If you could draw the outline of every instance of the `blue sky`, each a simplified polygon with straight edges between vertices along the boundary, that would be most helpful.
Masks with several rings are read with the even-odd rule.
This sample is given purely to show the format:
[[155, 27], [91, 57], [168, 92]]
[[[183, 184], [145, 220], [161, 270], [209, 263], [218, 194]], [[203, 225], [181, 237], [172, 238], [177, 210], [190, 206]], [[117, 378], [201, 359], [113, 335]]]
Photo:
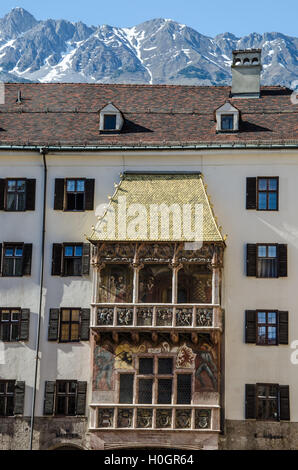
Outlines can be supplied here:
[[228, 31], [240, 36], [255, 32], [259, 33], [276, 31], [293, 36], [298, 36], [298, 0], [224, 0], [114, 0], [51, 0], [45, 3], [34, 0], [1, 0], [0, 7], [0, 16], [2, 17], [13, 8], [17, 6], [22, 7], [31, 12], [37, 19], [60, 18], [76, 21], [80, 20], [89, 25], [108, 24], [122, 27], [135, 25], [149, 19], [161, 17], [172, 19], [192, 27], [203, 34], [211, 36]]

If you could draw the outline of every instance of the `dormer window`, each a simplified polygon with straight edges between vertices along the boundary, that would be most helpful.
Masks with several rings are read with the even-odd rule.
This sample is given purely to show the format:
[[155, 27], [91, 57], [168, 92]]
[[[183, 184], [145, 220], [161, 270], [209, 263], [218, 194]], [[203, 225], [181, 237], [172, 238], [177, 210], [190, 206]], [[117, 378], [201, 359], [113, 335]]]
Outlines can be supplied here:
[[225, 132], [235, 132], [239, 131], [239, 126], [240, 114], [239, 110], [235, 107], [229, 102], [226, 102], [223, 106], [219, 107], [215, 112], [216, 116], [216, 133]]
[[116, 128], [116, 116], [115, 114], [111, 115], [106, 114], [105, 116], [104, 114], [104, 130], [115, 130]]
[[123, 127], [124, 121], [122, 114], [119, 109], [115, 107], [112, 103], [110, 103], [100, 110], [100, 119], [99, 128], [101, 132], [117, 132], [121, 131], [122, 127]]
[[234, 116], [232, 115], [222, 115], [221, 118], [221, 130], [225, 131], [228, 130], [233, 130], [234, 128]]

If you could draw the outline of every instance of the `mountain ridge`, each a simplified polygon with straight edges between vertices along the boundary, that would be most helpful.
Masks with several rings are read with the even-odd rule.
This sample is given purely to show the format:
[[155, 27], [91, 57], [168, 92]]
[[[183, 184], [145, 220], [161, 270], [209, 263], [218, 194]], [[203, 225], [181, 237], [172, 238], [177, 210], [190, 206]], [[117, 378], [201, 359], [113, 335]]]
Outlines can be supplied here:
[[218, 34], [214, 38], [203, 35], [194, 29], [170, 19], [156, 18], [129, 28], [120, 28], [108, 25], [89, 26], [80, 21], [72, 22], [62, 19], [36, 20], [32, 14], [22, 8], [16, 8], [0, 19], [0, 78], [6, 81], [116, 83], [215, 85], [230, 85], [232, 53], [233, 49], [262, 48], [263, 70], [261, 80], [263, 85], [279, 85], [293, 88], [298, 85], [298, 38], [275, 32], [261, 34], [255, 32], [240, 38], [228, 32]]

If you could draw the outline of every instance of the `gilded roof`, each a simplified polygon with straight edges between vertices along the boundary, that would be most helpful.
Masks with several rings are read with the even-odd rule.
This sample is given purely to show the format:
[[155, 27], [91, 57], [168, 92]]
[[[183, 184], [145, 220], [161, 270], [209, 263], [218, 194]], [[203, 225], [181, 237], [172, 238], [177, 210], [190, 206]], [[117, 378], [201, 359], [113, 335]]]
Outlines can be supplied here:
[[173, 241], [196, 242], [220, 242], [224, 240], [221, 234], [211, 207], [201, 173], [135, 173], [125, 172], [115, 192], [106, 210], [95, 227], [89, 239], [91, 241]]

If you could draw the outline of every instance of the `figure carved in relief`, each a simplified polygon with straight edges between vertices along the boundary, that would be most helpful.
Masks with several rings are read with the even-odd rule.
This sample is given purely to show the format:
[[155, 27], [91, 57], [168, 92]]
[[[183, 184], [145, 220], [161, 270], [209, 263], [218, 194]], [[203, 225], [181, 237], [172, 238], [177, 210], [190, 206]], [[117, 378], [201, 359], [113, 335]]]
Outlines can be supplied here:
[[200, 351], [196, 354], [200, 362], [195, 374], [200, 383], [201, 387], [204, 389], [208, 388], [208, 385], [205, 380], [203, 374], [205, 372], [213, 385], [213, 389], [217, 391], [217, 367], [212, 354], [212, 346], [206, 343], [204, 343], [201, 347]]

